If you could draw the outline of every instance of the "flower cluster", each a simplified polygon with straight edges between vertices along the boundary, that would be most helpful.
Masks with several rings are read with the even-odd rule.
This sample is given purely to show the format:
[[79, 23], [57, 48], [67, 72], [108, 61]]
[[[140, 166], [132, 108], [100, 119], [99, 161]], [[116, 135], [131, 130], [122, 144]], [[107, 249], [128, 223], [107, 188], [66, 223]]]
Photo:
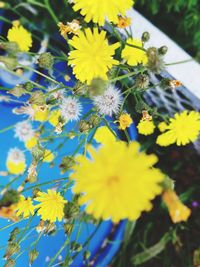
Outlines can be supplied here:
[[[167, 51], [166, 47], [148, 47], [149, 33], [145, 31], [140, 39], [134, 37], [131, 30], [131, 18], [127, 17], [127, 12], [134, 4], [134, 0], [72, 0], [67, 2], [58, 15], [53, 10], [49, 1], [42, 3], [35, 1], [22, 5], [35, 15], [45, 13], [44, 18], [51, 16], [53, 21], [31, 24], [23, 16], [5, 27], [6, 31], [0, 42], [0, 46], [4, 51], [0, 57], [1, 68], [12, 77], [10, 81], [12, 85], [6, 86], [3, 75], [0, 79], [1, 87], [4, 91], [0, 99], [4, 116], [12, 116], [16, 119], [12, 125], [6, 124], [0, 135], [8, 131], [13, 135], [8, 144], [7, 158], [3, 159], [5, 167], [0, 173], [5, 179], [0, 196], [0, 217], [12, 220], [16, 222], [26, 219], [30, 220], [24, 230], [19, 229], [19, 233], [11, 234], [13, 243], [9, 240], [6, 255], [8, 267], [14, 256], [20, 249], [19, 243], [29, 236], [25, 234], [21, 239], [16, 237], [24, 234], [29, 227], [33, 227], [39, 233], [38, 240], [32, 246], [36, 247], [42, 235], [55, 233], [61, 227], [70, 238], [77, 220], [84, 223], [110, 220], [116, 224], [125, 219], [132, 221], [138, 220], [144, 212], [149, 212], [153, 207], [153, 200], [160, 195], [167, 207], [174, 223], [185, 221], [189, 218], [191, 210], [182, 204], [175, 192], [166, 182], [165, 168], [159, 169], [159, 148], [171, 145], [183, 146], [196, 141], [200, 133], [200, 112], [186, 110], [177, 112], [172, 116], [160, 112], [154, 107], [149, 106], [144, 95], [152, 86], [152, 78], [154, 74], [161, 73], [165, 67], [164, 55]], [[180, 81], [162, 78], [159, 85], [164, 90], [175, 90], [182, 85]], [[55, 35], [45, 30], [44, 39], [40, 40], [43, 26], [53, 25], [57, 31]], [[29, 253], [30, 266], [39, 254], [35, 249]], [[72, 242], [70, 251], [79, 251], [77, 243], [74, 250]], [[84, 264], [89, 266], [88, 259], [84, 252]], [[38, 220], [37, 225], [32, 225], [33, 216]], [[70, 266], [68, 255], [63, 264]], [[14, 5], [14, 10], [20, 9], [21, 5]], [[11, 112], [7, 113], [5, 106], [9, 106]], [[138, 142], [134, 141], [138, 131]], [[50, 265], [56, 259], [52, 258]], [[40, 44], [41, 48], [37, 51]]]

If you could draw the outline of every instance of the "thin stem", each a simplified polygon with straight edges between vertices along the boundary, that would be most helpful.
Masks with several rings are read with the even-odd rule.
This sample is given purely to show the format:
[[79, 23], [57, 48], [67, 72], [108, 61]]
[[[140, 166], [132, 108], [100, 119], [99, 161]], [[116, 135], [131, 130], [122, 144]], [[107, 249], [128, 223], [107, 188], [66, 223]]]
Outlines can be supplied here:
[[168, 63], [164, 65], [168, 66], [180, 64], [186, 63], [194, 61], [196, 61], [192, 58], [189, 59], [176, 62]]

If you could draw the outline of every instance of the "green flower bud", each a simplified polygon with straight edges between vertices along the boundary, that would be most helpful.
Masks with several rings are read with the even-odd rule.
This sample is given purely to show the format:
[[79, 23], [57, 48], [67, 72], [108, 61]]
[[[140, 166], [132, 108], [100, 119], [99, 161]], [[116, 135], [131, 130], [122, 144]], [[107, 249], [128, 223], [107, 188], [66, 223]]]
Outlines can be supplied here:
[[158, 53], [161, 55], [165, 55], [167, 53], [168, 49], [168, 47], [167, 46], [163, 46], [158, 49]]
[[82, 249], [83, 248], [82, 245], [74, 241], [72, 241], [70, 245], [70, 249], [74, 252], [80, 252]]
[[4, 256], [5, 259], [9, 258], [13, 255], [20, 251], [20, 247], [18, 243], [14, 242], [9, 242], [8, 245], [6, 252]]
[[93, 79], [91, 84], [88, 88], [88, 89], [90, 96], [94, 96], [103, 95], [105, 91], [107, 88], [107, 82], [99, 78], [95, 78], [97, 79]]
[[99, 124], [101, 120], [99, 116], [95, 114], [94, 114], [90, 116], [88, 121], [92, 128], [95, 127], [97, 127]]
[[24, 85], [17, 85], [12, 89], [8, 90], [7, 93], [12, 95], [16, 97], [20, 97], [25, 94], [26, 94], [26, 92], [23, 86]]
[[89, 130], [90, 129], [91, 129], [90, 125], [87, 121], [81, 120], [79, 123], [79, 131], [82, 132], [88, 132]]
[[144, 32], [142, 35], [142, 41], [144, 42], [148, 42], [150, 40], [150, 36], [149, 32]]
[[32, 83], [33, 82], [26, 82], [24, 85], [25, 90], [29, 92], [31, 92], [32, 91], [34, 87]]
[[15, 240], [20, 231], [18, 227], [15, 227], [11, 232], [9, 238], [9, 240], [7, 241], [11, 242]]
[[45, 94], [41, 91], [35, 91], [37, 92], [33, 92], [29, 100], [30, 105], [31, 104], [35, 104], [41, 106], [45, 104], [46, 104], [46, 99]]
[[37, 195], [41, 190], [37, 187], [35, 188], [34, 188], [32, 192], [33, 198], [35, 198], [39, 195]]
[[0, 42], [0, 48], [4, 49], [10, 56], [14, 55], [19, 52], [19, 47], [17, 43], [15, 42]]
[[62, 158], [62, 161], [60, 165], [59, 166], [61, 170], [62, 175], [63, 174], [67, 171], [69, 170], [74, 166], [75, 162], [74, 158], [70, 156], [66, 156]]
[[162, 57], [158, 52], [158, 50], [154, 47], [150, 47], [147, 51], [148, 60], [148, 64], [147, 66], [150, 71], [154, 73], [158, 74], [165, 69], [165, 65]]
[[145, 74], [141, 74], [136, 77], [135, 86], [140, 89], [146, 89], [149, 85], [150, 81], [149, 80], [149, 76]]
[[29, 261], [30, 267], [32, 265], [34, 261], [38, 258], [39, 254], [39, 252], [35, 249], [34, 249], [30, 251], [29, 254]]
[[42, 146], [36, 145], [32, 150], [31, 152], [34, 160], [35, 162], [36, 163], [37, 163], [44, 158], [44, 154], [45, 152], [44, 148], [40, 147]]
[[7, 191], [6, 191], [3, 196], [0, 200], [0, 207], [8, 207], [13, 204], [18, 203], [19, 199], [19, 193], [16, 191], [12, 189]]
[[54, 63], [54, 59], [53, 55], [49, 52], [45, 52], [41, 54], [40, 55], [38, 61], [39, 67], [50, 70], [51, 69], [52, 69]]
[[70, 223], [66, 223], [63, 225], [64, 229], [64, 230], [67, 235], [71, 235], [72, 232], [74, 228], [74, 225]]
[[0, 56], [0, 62], [4, 63], [7, 69], [12, 71], [16, 69], [18, 64], [17, 58], [12, 56]]
[[15, 267], [15, 260], [11, 259], [8, 259], [5, 264], [4, 267]]
[[86, 261], [90, 258], [91, 254], [91, 252], [87, 250], [85, 251], [84, 252], [84, 256], [83, 254], [84, 261]]
[[74, 218], [79, 212], [79, 205], [78, 207], [77, 203], [71, 202], [67, 202], [69, 203], [65, 204], [64, 210], [65, 218], [67, 219]]

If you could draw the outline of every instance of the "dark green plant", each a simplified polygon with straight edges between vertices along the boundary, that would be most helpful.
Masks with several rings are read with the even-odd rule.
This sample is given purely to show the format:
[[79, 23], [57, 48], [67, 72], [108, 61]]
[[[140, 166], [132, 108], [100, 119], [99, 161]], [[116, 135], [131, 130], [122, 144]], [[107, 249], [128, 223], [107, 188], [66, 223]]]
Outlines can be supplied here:
[[200, 4], [199, 0], [150, 0], [148, 1], [142, 0], [136, 2], [136, 9], [137, 9], [156, 24], [160, 28], [166, 32], [169, 36], [177, 42], [192, 55], [196, 57], [200, 58]]

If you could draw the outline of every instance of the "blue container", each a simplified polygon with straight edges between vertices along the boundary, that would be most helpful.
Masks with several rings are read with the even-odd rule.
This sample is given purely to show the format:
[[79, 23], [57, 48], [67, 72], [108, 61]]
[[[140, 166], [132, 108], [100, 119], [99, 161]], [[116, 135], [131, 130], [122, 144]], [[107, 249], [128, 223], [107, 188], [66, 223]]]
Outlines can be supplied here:
[[[59, 263], [68, 255], [73, 256], [73, 263], [69, 266], [74, 267], [80, 267], [85, 266], [83, 260], [83, 254], [85, 250], [89, 250], [91, 253], [90, 261], [94, 261], [92, 266], [106, 267], [112, 260], [119, 248], [123, 237], [126, 225], [126, 221], [122, 221], [117, 225], [113, 225], [111, 221], [103, 221], [98, 226], [91, 223], [85, 223], [76, 221], [74, 230], [70, 237], [66, 236], [63, 230], [57, 231], [56, 235], [42, 237], [37, 246], [39, 252], [39, 256], [32, 266], [35, 267], [41, 267], [52, 266]], [[23, 143], [13, 137], [13, 131], [12, 129], [0, 134], [0, 143], [1, 147], [0, 162], [0, 170], [5, 170], [5, 163], [8, 150], [13, 147], [24, 149]], [[22, 120], [22, 119], [12, 113], [12, 109], [18, 105], [18, 104], [14, 102], [9, 103], [1, 102], [0, 106], [2, 117], [1, 115], [0, 130], [15, 124], [15, 123]], [[6, 245], [10, 231], [16, 226], [21, 228], [25, 227], [28, 220], [22, 222], [15, 225], [0, 218], [0, 266], [3, 266], [4, 260], [3, 261], [4, 247]], [[28, 266], [28, 257], [26, 249], [39, 236], [33, 228], [30, 233], [26, 233], [28, 238], [21, 243], [21, 250], [23, 253], [16, 259], [16, 266]], [[41, 182], [49, 181], [52, 179], [65, 177], [60, 174], [58, 168], [51, 168], [47, 165], [44, 164], [40, 171]], [[76, 138], [66, 143], [68, 144], [59, 151], [59, 154], [71, 155], [74, 151], [78, 144], [78, 140]], [[1, 72], [0, 75], [0, 85], [7, 87], [12, 87], [16, 81], [12, 75]], [[66, 67], [66, 63], [60, 63], [56, 65], [56, 70], [54, 74], [57, 81], [61, 81], [71, 87], [72, 82], [66, 83], [59, 73], [61, 71]], [[76, 241], [83, 245], [83, 250], [77, 254], [70, 251], [70, 247], [67, 240]], [[130, 128], [130, 135], [132, 140], [135, 140], [136, 136], [136, 130], [134, 124]], [[59, 144], [58, 140], [50, 146], [48, 148], [54, 151]], [[36, 226], [39, 222], [38, 218], [32, 218], [31, 227]], [[92, 105], [83, 103], [85, 114]], [[1, 178], [1, 186], [7, 183], [7, 178]], [[57, 252], [58, 254], [54, 262], [50, 265], [50, 259], [52, 259]], [[28, 78], [35, 79], [35, 75], [30, 73], [28, 74]], [[68, 131], [74, 126], [70, 122], [67, 127]], [[70, 191], [66, 197], [70, 200], [72, 194]], [[13, 183], [13, 188], [17, 188], [18, 182]], [[56, 159], [55, 165], [59, 166], [59, 159]], [[30, 164], [30, 158], [27, 157], [27, 164]], [[3, 230], [2, 227], [7, 227], [10, 223], [11, 226]], [[63, 249], [58, 253], [58, 252], [63, 245]], [[49, 187], [41, 187], [44, 190]], [[0, 91], [1, 95], [6, 92]], [[57, 223], [58, 229], [61, 224]], [[22, 83], [23, 77], [22, 80], [18, 83]], [[70, 70], [69, 71], [69, 75], [71, 75]], [[27, 190], [27, 197], [29, 193]], [[23, 181], [24, 177], [20, 180]]]

